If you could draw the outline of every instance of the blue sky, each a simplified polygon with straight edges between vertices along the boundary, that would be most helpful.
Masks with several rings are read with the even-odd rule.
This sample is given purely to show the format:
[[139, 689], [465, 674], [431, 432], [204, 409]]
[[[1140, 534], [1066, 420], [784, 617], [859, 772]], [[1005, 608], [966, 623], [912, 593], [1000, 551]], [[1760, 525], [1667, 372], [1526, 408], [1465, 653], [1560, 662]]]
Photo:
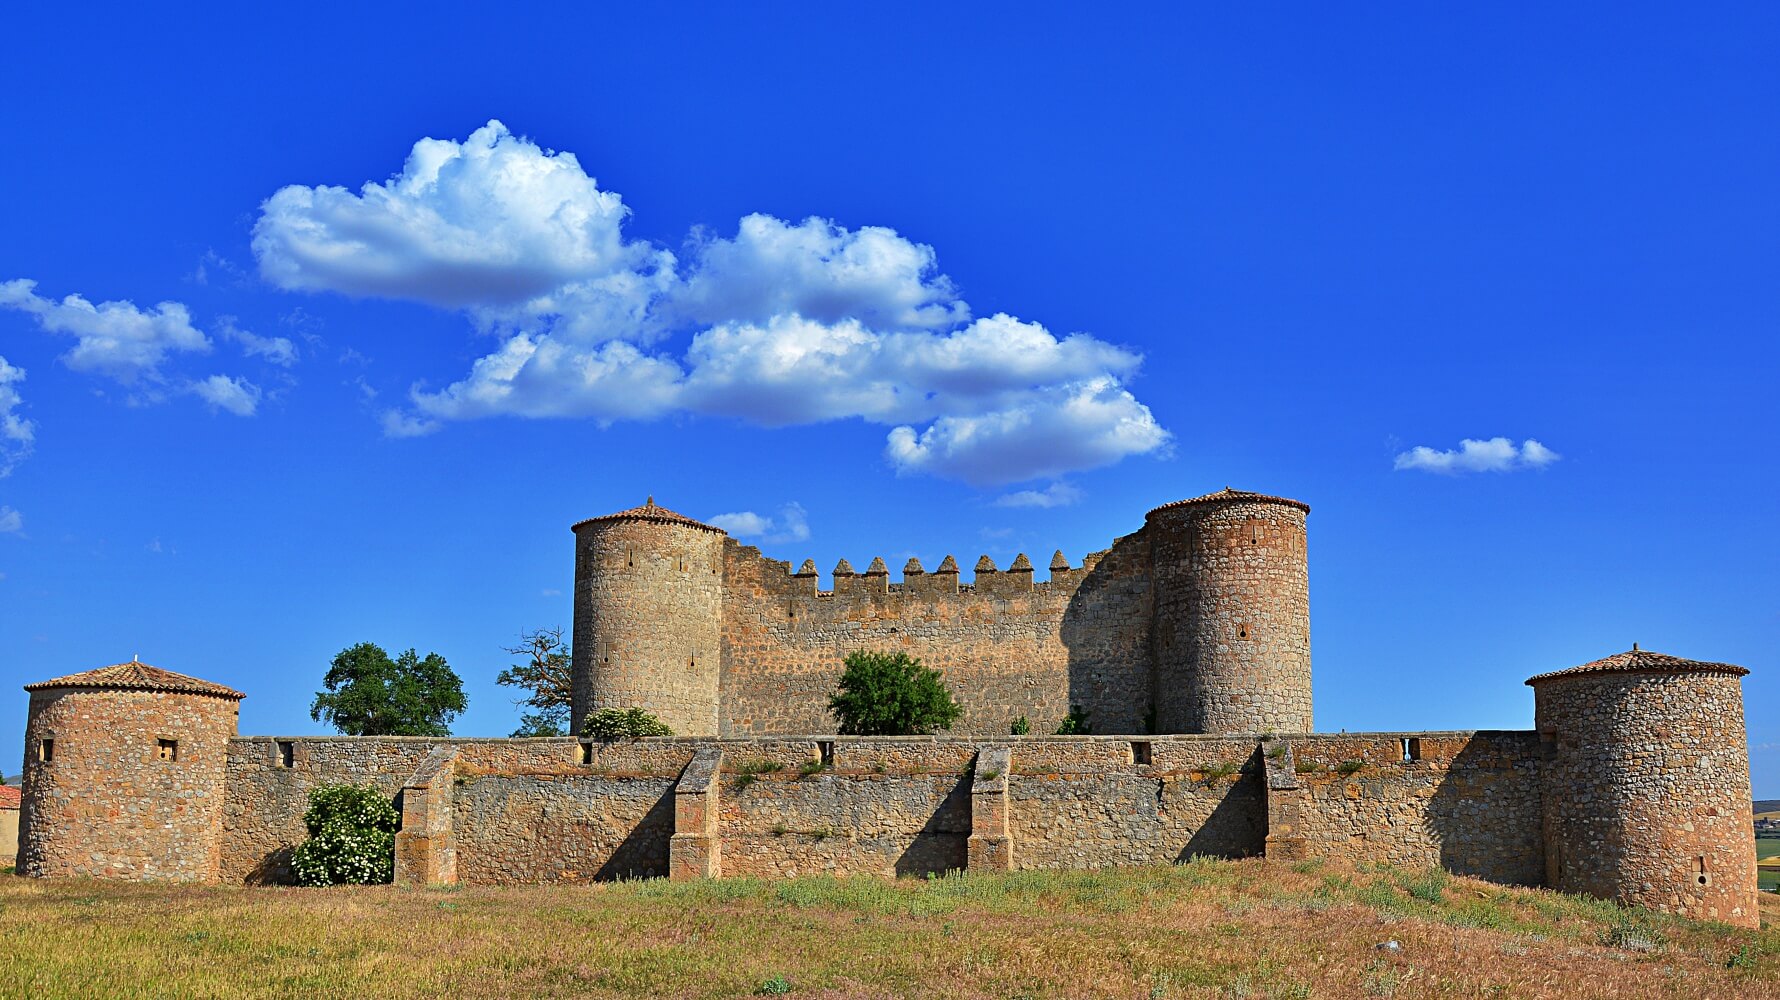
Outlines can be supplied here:
[[12, 10], [0, 77], [0, 411], [0, 691], [0, 745], [21, 746], [27, 681], [140, 657], [245, 690], [244, 733], [316, 733], [306, 708], [333, 653], [359, 640], [442, 653], [463, 675], [472, 702], [458, 732], [502, 735], [518, 715], [493, 679], [521, 630], [569, 623], [572, 521], [644, 499], [730, 525], [781, 559], [835, 561], [1082, 555], [1137, 527], [1150, 506], [1232, 485], [1310, 502], [1316, 720], [1324, 730], [1531, 727], [1530, 676], [1630, 647], [1743, 663], [1757, 794], [1780, 797], [1780, 550], [1776, 424], [1780, 14], [1762, 5], [1286, 8], [773, 5], [518, 14], [463, 4], [390, 12], [314, 3], [291, 11]]

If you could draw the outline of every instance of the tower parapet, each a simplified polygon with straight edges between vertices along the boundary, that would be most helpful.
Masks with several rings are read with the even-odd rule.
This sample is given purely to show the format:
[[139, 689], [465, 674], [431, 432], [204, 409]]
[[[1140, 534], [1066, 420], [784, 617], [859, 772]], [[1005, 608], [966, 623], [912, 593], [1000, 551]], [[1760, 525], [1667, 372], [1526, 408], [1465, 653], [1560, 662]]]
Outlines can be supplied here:
[[1309, 505], [1293, 500], [1230, 489], [1161, 506], [1146, 515], [1153, 567], [1155, 701], [1158, 731], [1168, 733], [1309, 732], [1312, 728], [1306, 520]]
[[17, 868], [25, 876], [83, 876], [141, 880], [217, 881], [228, 742], [235, 734], [241, 693], [224, 686], [132, 661], [26, 686], [29, 698]]
[[646, 707], [682, 736], [717, 735], [721, 652], [724, 531], [654, 504], [652, 496], [644, 506], [578, 522], [572, 528], [577, 540], [574, 602], [572, 724], [576, 729], [589, 712], [607, 708]]
[[1693, 661], [1635, 648], [1579, 667], [1530, 677], [1536, 700], [1536, 726], [1545, 754], [1542, 770], [1547, 879], [1550, 887], [1748, 927], [1759, 926], [1750, 777], [1740, 679], [1750, 671], [1731, 664]]

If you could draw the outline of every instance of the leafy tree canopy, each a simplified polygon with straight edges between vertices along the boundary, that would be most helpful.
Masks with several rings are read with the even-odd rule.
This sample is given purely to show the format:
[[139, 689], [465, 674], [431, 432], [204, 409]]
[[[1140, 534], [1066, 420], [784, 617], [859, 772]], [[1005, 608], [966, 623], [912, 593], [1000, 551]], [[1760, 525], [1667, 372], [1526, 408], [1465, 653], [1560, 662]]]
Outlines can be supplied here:
[[386, 651], [372, 643], [361, 643], [342, 651], [334, 660], [324, 679], [325, 692], [318, 692], [311, 709], [312, 718], [328, 723], [346, 735], [449, 736], [449, 723], [466, 709], [468, 703], [459, 677], [441, 656], [431, 652], [423, 659], [411, 648], [392, 661]]
[[529, 693], [514, 703], [522, 709], [531, 709], [522, 713], [520, 726], [511, 735], [515, 737], [567, 736], [572, 695], [571, 651], [569, 643], [564, 641], [561, 628], [536, 630], [523, 634], [519, 645], [504, 650], [511, 655], [525, 657], [528, 662], [516, 664], [502, 671], [497, 678], [497, 684], [523, 689]]
[[839, 733], [850, 735], [908, 735], [929, 734], [949, 728], [963, 711], [944, 684], [942, 674], [902, 652], [876, 652], [861, 650], [849, 654], [836, 693], [830, 698], [829, 707], [839, 721]]

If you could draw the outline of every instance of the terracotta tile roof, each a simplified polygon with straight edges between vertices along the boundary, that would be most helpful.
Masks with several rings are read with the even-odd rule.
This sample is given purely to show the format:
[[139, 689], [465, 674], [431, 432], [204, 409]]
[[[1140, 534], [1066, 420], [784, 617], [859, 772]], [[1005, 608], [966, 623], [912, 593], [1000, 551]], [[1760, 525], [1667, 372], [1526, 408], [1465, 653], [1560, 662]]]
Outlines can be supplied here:
[[244, 698], [244, 694], [228, 687], [133, 661], [26, 685], [24, 691], [36, 691], [63, 688], [94, 688], [140, 690], [198, 694], [238, 700]]
[[639, 520], [687, 526], [719, 534], [728, 534], [722, 529], [693, 519], [655, 504], [651, 495], [644, 505], [613, 513], [590, 518], [577, 522], [570, 527], [572, 532], [590, 523], [626, 520]]
[[19, 786], [0, 785], [0, 810], [11, 809], [20, 809], [22, 804], [22, 790]]
[[1227, 487], [1223, 490], [1201, 496], [1167, 503], [1153, 509], [1146, 515], [1146, 519], [1161, 511], [1185, 506], [1219, 502], [1266, 502], [1286, 504], [1308, 512], [1311, 508], [1304, 502], [1292, 499], [1246, 491], [1240, 491]]
[[1556, 678], [1603, 673], [1648, 672], [1675, 673], [1719, 673], [1742, 677], [1750, 672], [1747, 668], [1727, 663], [1696, 661], [1640, 649], [1635, 644], [1633, 649], [1578, 666], [1537, 675], [1525, 681], [1529, 685]]

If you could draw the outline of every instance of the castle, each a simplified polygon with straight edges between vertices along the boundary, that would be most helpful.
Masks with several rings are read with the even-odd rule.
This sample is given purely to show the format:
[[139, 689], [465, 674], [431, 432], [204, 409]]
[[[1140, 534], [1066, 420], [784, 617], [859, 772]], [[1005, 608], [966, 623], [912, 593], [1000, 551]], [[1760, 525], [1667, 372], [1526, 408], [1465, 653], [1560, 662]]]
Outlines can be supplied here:
[[[1059, 552], [1042, 583], [1023, 554], [1004, 570], [983, 558], [967, 585], [950, 555], [931, 572], [911, 558], [895, 584], [881, 558], [857, 574], [843, 559], [823, 592], [813, 562], [796, 569], [655, 503], [576, 523], [573, 718], [601, 708], [646, 707], [681, 735], [637, 740], [237, 736], [238, 690], [132, 661], [30, 685], [18, 868], [23, 875], [245, 882], [284, 881], [310, 788], [339, 781], [373, 782], [400, 806], [395, 878], [404, 883], [573, 882], [616, 877], [835, 874], [1092, 867], [1179, 861], [1197, 854], [1429, 865], [1510, 884], [1543, 885], [1745, 926], [1759, 925], [1740, 667], [1634, 650], [1534, 677], [1534, 730], [1320, 735], [1312, 730], [1305, 504], [1228, 489], [1152, 509], [1141, 529], [1071, 567]], [[902, 649], [941, 669], [965, 711], [954, 731], [939, 737], [838, 737], [825, 707], [848, 651]], [[1043, 732], [1074, 707], [1090, 719], [1095, 736], [1010, 736], [1020, 716]]]

